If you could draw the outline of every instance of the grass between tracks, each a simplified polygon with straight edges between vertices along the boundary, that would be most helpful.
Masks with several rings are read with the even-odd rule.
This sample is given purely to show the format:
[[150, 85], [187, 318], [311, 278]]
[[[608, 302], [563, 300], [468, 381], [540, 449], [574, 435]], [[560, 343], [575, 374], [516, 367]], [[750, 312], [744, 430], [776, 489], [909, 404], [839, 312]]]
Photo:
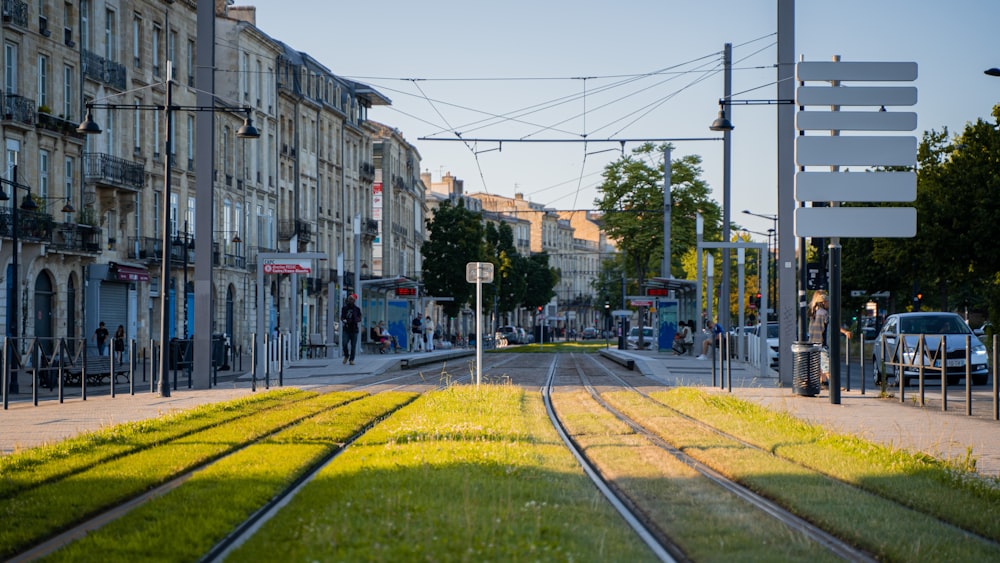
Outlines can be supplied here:
[[493, 560], [648, 561], [652, 556], [597, 492], [549, 425], [540, 396], [512, 386], [485, 385], [478, 387], [461, 386], [426, 394], [362, 436], [353, 446], [328, 466], [287, 506], [231, 556], [230, 560], [467, 561]]
[[413, 393], [388, 392], [367, 397], [334, 409], [324, 411], [198, 471], [182, 485], [54, 554], [50, 559], [58, 561], [129, 561], [163, 559], [195, 562], [236, 527], [278, 494], [364, 429], [417, 396]]
[[[949, 521], [990, 538], [996, 539], [998, 500], [997, 491], [953, 465], [924, 456], [878, 446], [856, 438], [836, 434], [781, 413], [777, 413], [731, 397], [718, 397], [690, 387], [652, 394], [658, 400], [762, 447], [767, 451], [752, 448], [708, 430], [672, 412], [657, 403], [628, 392], [608, 393], [607, 399], [678, 448], [729, 477], [789, 508], [795, 513], [883, 559], [903, 561], [974, 561], [997, 560], [1000, 554], [996, 546], [934, 519]], [[919, 512], [902, 507], [898, 502], [919, 508]]]
[[23, 493], [28, 489], [86, 469], [99, 463], [153, 446], [231, 420], [252, 414], [290, 400], [301, 400], [316, 394], [295, 390], [282, 390], [221, 403], [205, 405], [159, 418], [124, 423], [80, 435], [63, 441], [10, 454], [0, 458], [0, 499]]
[[0, 517], [5, 523], [0, 528], [0, 555], [7, 556], [17, 553], [101, 511], [121, 503], [240, 447], [270, 434], [296, 421], [338, 404], [357, 399], [363, 393], [334, 393], [297, 401], [289, 397], [271, 408], [258, 411], [252, 416], [243, 416], [125, 455], [99, 463], [58, 480], [41, 485], [0, 501]]
[[693, 561], [811, 561], [815, 562], [839, 560], [830, 553], [801, 534], [792, 531], [775, 519], [762, 517], [758, 510], [699, 474], [695, 469], [653, 444], [603, 408], [584, 389], [553, 394], [556, 411], [574, 439], [615, 486], [635, 501], [644, 514], [668, 535]]

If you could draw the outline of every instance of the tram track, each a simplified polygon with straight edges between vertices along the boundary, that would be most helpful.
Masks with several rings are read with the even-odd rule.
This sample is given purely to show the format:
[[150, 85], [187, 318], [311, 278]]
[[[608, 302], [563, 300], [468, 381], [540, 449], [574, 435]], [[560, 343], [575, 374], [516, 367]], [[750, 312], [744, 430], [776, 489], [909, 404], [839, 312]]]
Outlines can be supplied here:
[[[690, 454], [697, 462], [747, 491], [752, 489], [760, 500], [753, 500], [754, 505], [771, 519], [776, 517], [826, 551], [840, 559], [868, 561], [887, 558], [912, 557], [923, 550], [904, 548], [902, 544], [885, 541], [893, 535], [889, 529], [906, 529], [910, 525], [940, 529], [921, 540], [916, 535], [906, 545], [932, 544], [945, 535], [962, 544], [971, 553], [995, 553], [1000, 551], [1000, 543], [991, 537], [961, 525], [929, 508], [911, 503], [912, 496], [869, 487], [871, 480], [849, 479], [806, 460], [781, 454], [777, 449], [784, 442], [755, 444], [752, 432], [745, 437], [728, 432], [724, 428], [750, 429], [719, 418], [723, 410], [702, 420], [677, 409], [665, 402], [668, 396], [654, 391], [658, 388], [667, 390], [642, 377], [623, 372], [589, 355], [580, 355], [573, 360], [577, 378], [586, 395], [605, 412], [616, 411], [615, 420], [627, 425], [630, 431], [642, 435], [652, 443], [660, 439], [671, 449]], [[752, 463], [765, 468], [773, 463], [775, 475], [786, 473], [803, 476], [794, 482], [794, 490], [806, 485], [799, 493], [792, 494], [774, 485], [788, 480], [749, 473], [739, 463]], [[868, 506], [879, 513], [894, 515], [876, 524], [858, 528], [859, 519], [867, 515], [863, 511], [846, 518], [858, 506]], [[830, 501], [846, 510], [829, 513]], [[564, 369], [562, 385], [571, 385]], [[685, 430], [675, 436], [678, 425], [685, 426]], [[830, 495], [834, 496], [826, 502], [816, 502]], [[828, 454], [817, 452], [819, 459]], [[740, 489], [730, 489], [735, 495]]]

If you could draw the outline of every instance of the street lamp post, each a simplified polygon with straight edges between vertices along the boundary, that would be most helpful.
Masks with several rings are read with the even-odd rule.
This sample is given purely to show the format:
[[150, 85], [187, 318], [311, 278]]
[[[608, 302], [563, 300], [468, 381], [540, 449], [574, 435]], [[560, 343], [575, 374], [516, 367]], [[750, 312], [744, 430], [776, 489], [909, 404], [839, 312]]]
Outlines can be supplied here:
[[[160, 341], [161, 351], [159, 361], [160, 393], [162, 397], [170, 397], [170, 388], [166, 377], [169, 367], [169, 360], [167, 340], [169, 329], [168, 317], [170, 302], [167, 284], [169, 279], [171, 238], [170, 233], [171, 159], [172, 154], [173, 114], [177, 111], [242, 111], [247, 114], [243, 124], [235, 133], [238, 138], [259, 138], [260, 133], [251, 123], [251, 107], [229, 108], [210, 106], [180, 106], [173, 103], [173, 75], [172, 61], [167, 61], [165, 88], [165, 105], [149, 105], [139, 104], [129, 105], [88, 103], [85, 118], [77, 128], [77, 132], [87, 134], [101, 134], [101, 129], [91, 116], [94, 108], [112, 110], [125, 109], [134, 111], [138, 109], [164, 111], [165, 127], [164, 183], [162, 198], [161, 217], [162, 221], [160, 237], [161, 245], [161, 262]], [[199, 170], [199, 174], [208, 172], [204, 170]]]
[[[18, 324], [20, 320], [18, 313], [19, 305], [19, 288], [18, 256], [19, 252], [18, 235], [20, 227], [18, 219], [18, 208], [30, 211], [37, 209], [37, 205], [31, 196], [30, 186], [18, 184], [18, 166], [16, 162], [11, 167], [11, 180], [0, 179], [0, 184], [9, 186], [13, 189], [10, 196], [0, 188], [0, 201], [11, 200], [11, 227], [12, 249], [11, 278], [9, 285], [11, 310], [8, 315], [8, 335], [16, 340], [20, 333]], [[16, 203], [16, 189], [24, 189], [27, 193], [19, 207]], [[10, 382], [9, 392], [14, 393], [19, 393], [19, 387], [16, 376]]]

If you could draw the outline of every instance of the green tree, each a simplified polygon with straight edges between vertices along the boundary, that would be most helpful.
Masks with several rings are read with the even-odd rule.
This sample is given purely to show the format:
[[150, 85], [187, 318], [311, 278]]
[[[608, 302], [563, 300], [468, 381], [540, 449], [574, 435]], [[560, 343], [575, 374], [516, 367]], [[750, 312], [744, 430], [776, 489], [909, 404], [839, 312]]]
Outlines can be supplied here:
[[844, 249], [844, 286], [891, 291], [895, 298], [889, 309], [898, 310], [911, 308], [914, 293], [923, 293], [923, 307], [944, 310], [955, 310], [960, 308], [987, 309], [992, 317], [1000, 313], [1000, 288], [997, 277], [1000, 266], [1000, 254], [995, 251], [994, 242], [1000, 234], [1000, 224], [996, 221], [1000, 208], [1000, 177], [996, 173], [1000, 159], [1000, 106], [993, 108], [993, 122], [980, 119], [967, 125], [960, 135], [950, 139], [947, 129], [926, 131], [918, 148], [918, 176], [916, 202], [884, 205], [913, 206], [917, 212], [917, 232], [915, 237], [907, 239], [846, 239], [842, 241]]
[[486, 261], [487, 254], [484, 242], [484, 229], [479, 215], [466, 209], [463, 201], [459, 200], [457, 206], [445, 200], [427, 223], [428, 238], [421, 247], [423, 258], [422, 278], [428, 295], [443, 297], [452, 297], [453, 301], [441, 303], [444, 313], [451, 318], [457, 317], [462, 309], [475, 295], [474, 285], [466, 281], [466, 263]]
[[[650, 271], [659, 271], [663, 253], [663, 152], [668, 145], [656, 145], [648, 143], [634, 149], [631, 154], [609, 164], [604, 171], [604, 180], [599, 189], [601, 197], [595, 201], [596, 207], [601, 211], [604, 231], [615, 241], [621, 254], [619, 258], [628, 277], [636, 280], [635, 289], [644, 283]], [[696, 272], [686, 264], [684, 257], [693, 253], [696, 246], [695, 217], [699, 212], [704, 219], [704, 240], [718, 240], [721, 233], [721, 210], [718, 204], [710, 199], [708, 186], [701, 177], [700, 156], [688, 155], [671, 161], [671, 274], [676, 278], [693, 278]], [[613, 303], [620, 301], [620, 297], [615, 298], [615, 292], [609, 289], [607, 298]]]
[[559, 276], [555, 269], [549, 267], [549, 257], [546, 252], [530, 255], [525, 262], [526, 293], [523, 301], [523, 305], [533, 310], [550, 302], [555, 294], [554, 289], [559, 280]]
[[[495, 296], [497, 299], [497, 310], [501, 313], [507, 313], [511, 312], [520, 305], [524, 298], [526, 290], [526, 265], [513, 242], [513, 232], [509, 224], [501, 222], [497, 225], [490, 223], [486, 225], [485, 230], [486, 246], [489, 253], [489, 259], [495, 266], [495, 281], [490, 288], [488, 299], [491, 305]], [[484, 300], [487, 300], [487, 292], [484, 286]]]

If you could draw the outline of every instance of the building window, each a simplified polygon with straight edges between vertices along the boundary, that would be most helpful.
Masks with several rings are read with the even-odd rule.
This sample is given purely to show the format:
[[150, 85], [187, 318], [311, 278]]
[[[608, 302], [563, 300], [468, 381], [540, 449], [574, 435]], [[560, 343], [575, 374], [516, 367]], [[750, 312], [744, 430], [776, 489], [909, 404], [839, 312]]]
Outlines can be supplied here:
[[[64, 162], [64, 196], [65, 194], [67, 204], [72, 204], [73, 200], [74, 173], [75, 165], [73, 158], [67, 157]], [[67, 213], [67, 221], [70, 221], [70, 217]]]
[[39, 167], [38, 190], [38, 195], [43, 199], [48, 197], [49, 189], [50, 152], [46, 150], [39, 150]]
[[152, 143], [154, 158], [158, 158], [160, 154], [159, 152], [160, 144], [159, 133], [160, 135], [160, 124], [159, 117], [157, 114], [153, 119], [153, 145]]
[[169, 227], [171, 236], [176, 237], [178, 230], [178, 226], [177, 222], [178, 218], [178, 194], [174, 193], [170, 193], [170, 223]]
[[80, 0], [79, 6], [81, 27], [80, 32], [81, 47], [86, 50], [90, 50], [91, 46], [90, 44], [89, 21], [90, 4], [88, 0]]
[[190, 40], [187, 43], [187, 49], [186, 58], [187, 66], [188, 86], [194, 86], [195, 56], [195, 42]]
[[11, 43], [5, 43], [5, 58], [4, 83], [5, 93], [11, 95], [17, 94], [17, 80], [18, 58], [18, 45]]
[[187, 146], [188, 170], [194, 170], [194, 161], [195, 157], [194, 148], [195, 120], [194, 116], [189, 115], [187, 118]]
[[64, 66], [64, 73], [63, 84], [64, 90], [63, 94], [64, 100], [63, 115], [65, 119], [72, 122], [74, 113], [74, 106], [73, 85], [75, 78], [74, 68], [70, 66]]
[[142, 18], [137, 14], [133, 17], [132, 28], [132, 44], [133, 63], [135, 68], [141, 68], [142, 64], [142, 52], [141, 48], [142, 44]]
[[151, 51], [153, 72], [154, 76], [160, 76], [160, 45], [161, 29], [159, 25], [154, 24], [153, 29]]
[[141, 127], [142, 123], [141, 118], [141, 110], [137, 107], [141, 105], [141, 100], [137, 97], [134, 101], [136, 108], [133, 112], [133, 144], [134, 154], [138, 155], [141, 154]]
[[110, 61], [116, 60], [117, 42], [117, 38], [115, 29], [116, 25], [116, 13], [112, 10], [106, 10], [105, 33], [105, 58]]
[[47, 55], [38, 55], [38, 83], [37, 102], [39, 106], [51, 111], [48, 107], [48, 103], [49, 59]]
[[171, 74], [170, 78], [175, 79], [177, 74], [176, 67], [176, 54], [175, 47], [176, 49], [177, 32], [172, 30], [168, 34], [167, 57], [171, 64]]
[[116, 155], [116, 150], [115, 135], [116, 131], [115, 116], [115, 112], [109, 109], [106, 113], [106, 118], [107, 127], [104, 129], [103, 134], [107, 142], [106, 153], [110, 155]]

